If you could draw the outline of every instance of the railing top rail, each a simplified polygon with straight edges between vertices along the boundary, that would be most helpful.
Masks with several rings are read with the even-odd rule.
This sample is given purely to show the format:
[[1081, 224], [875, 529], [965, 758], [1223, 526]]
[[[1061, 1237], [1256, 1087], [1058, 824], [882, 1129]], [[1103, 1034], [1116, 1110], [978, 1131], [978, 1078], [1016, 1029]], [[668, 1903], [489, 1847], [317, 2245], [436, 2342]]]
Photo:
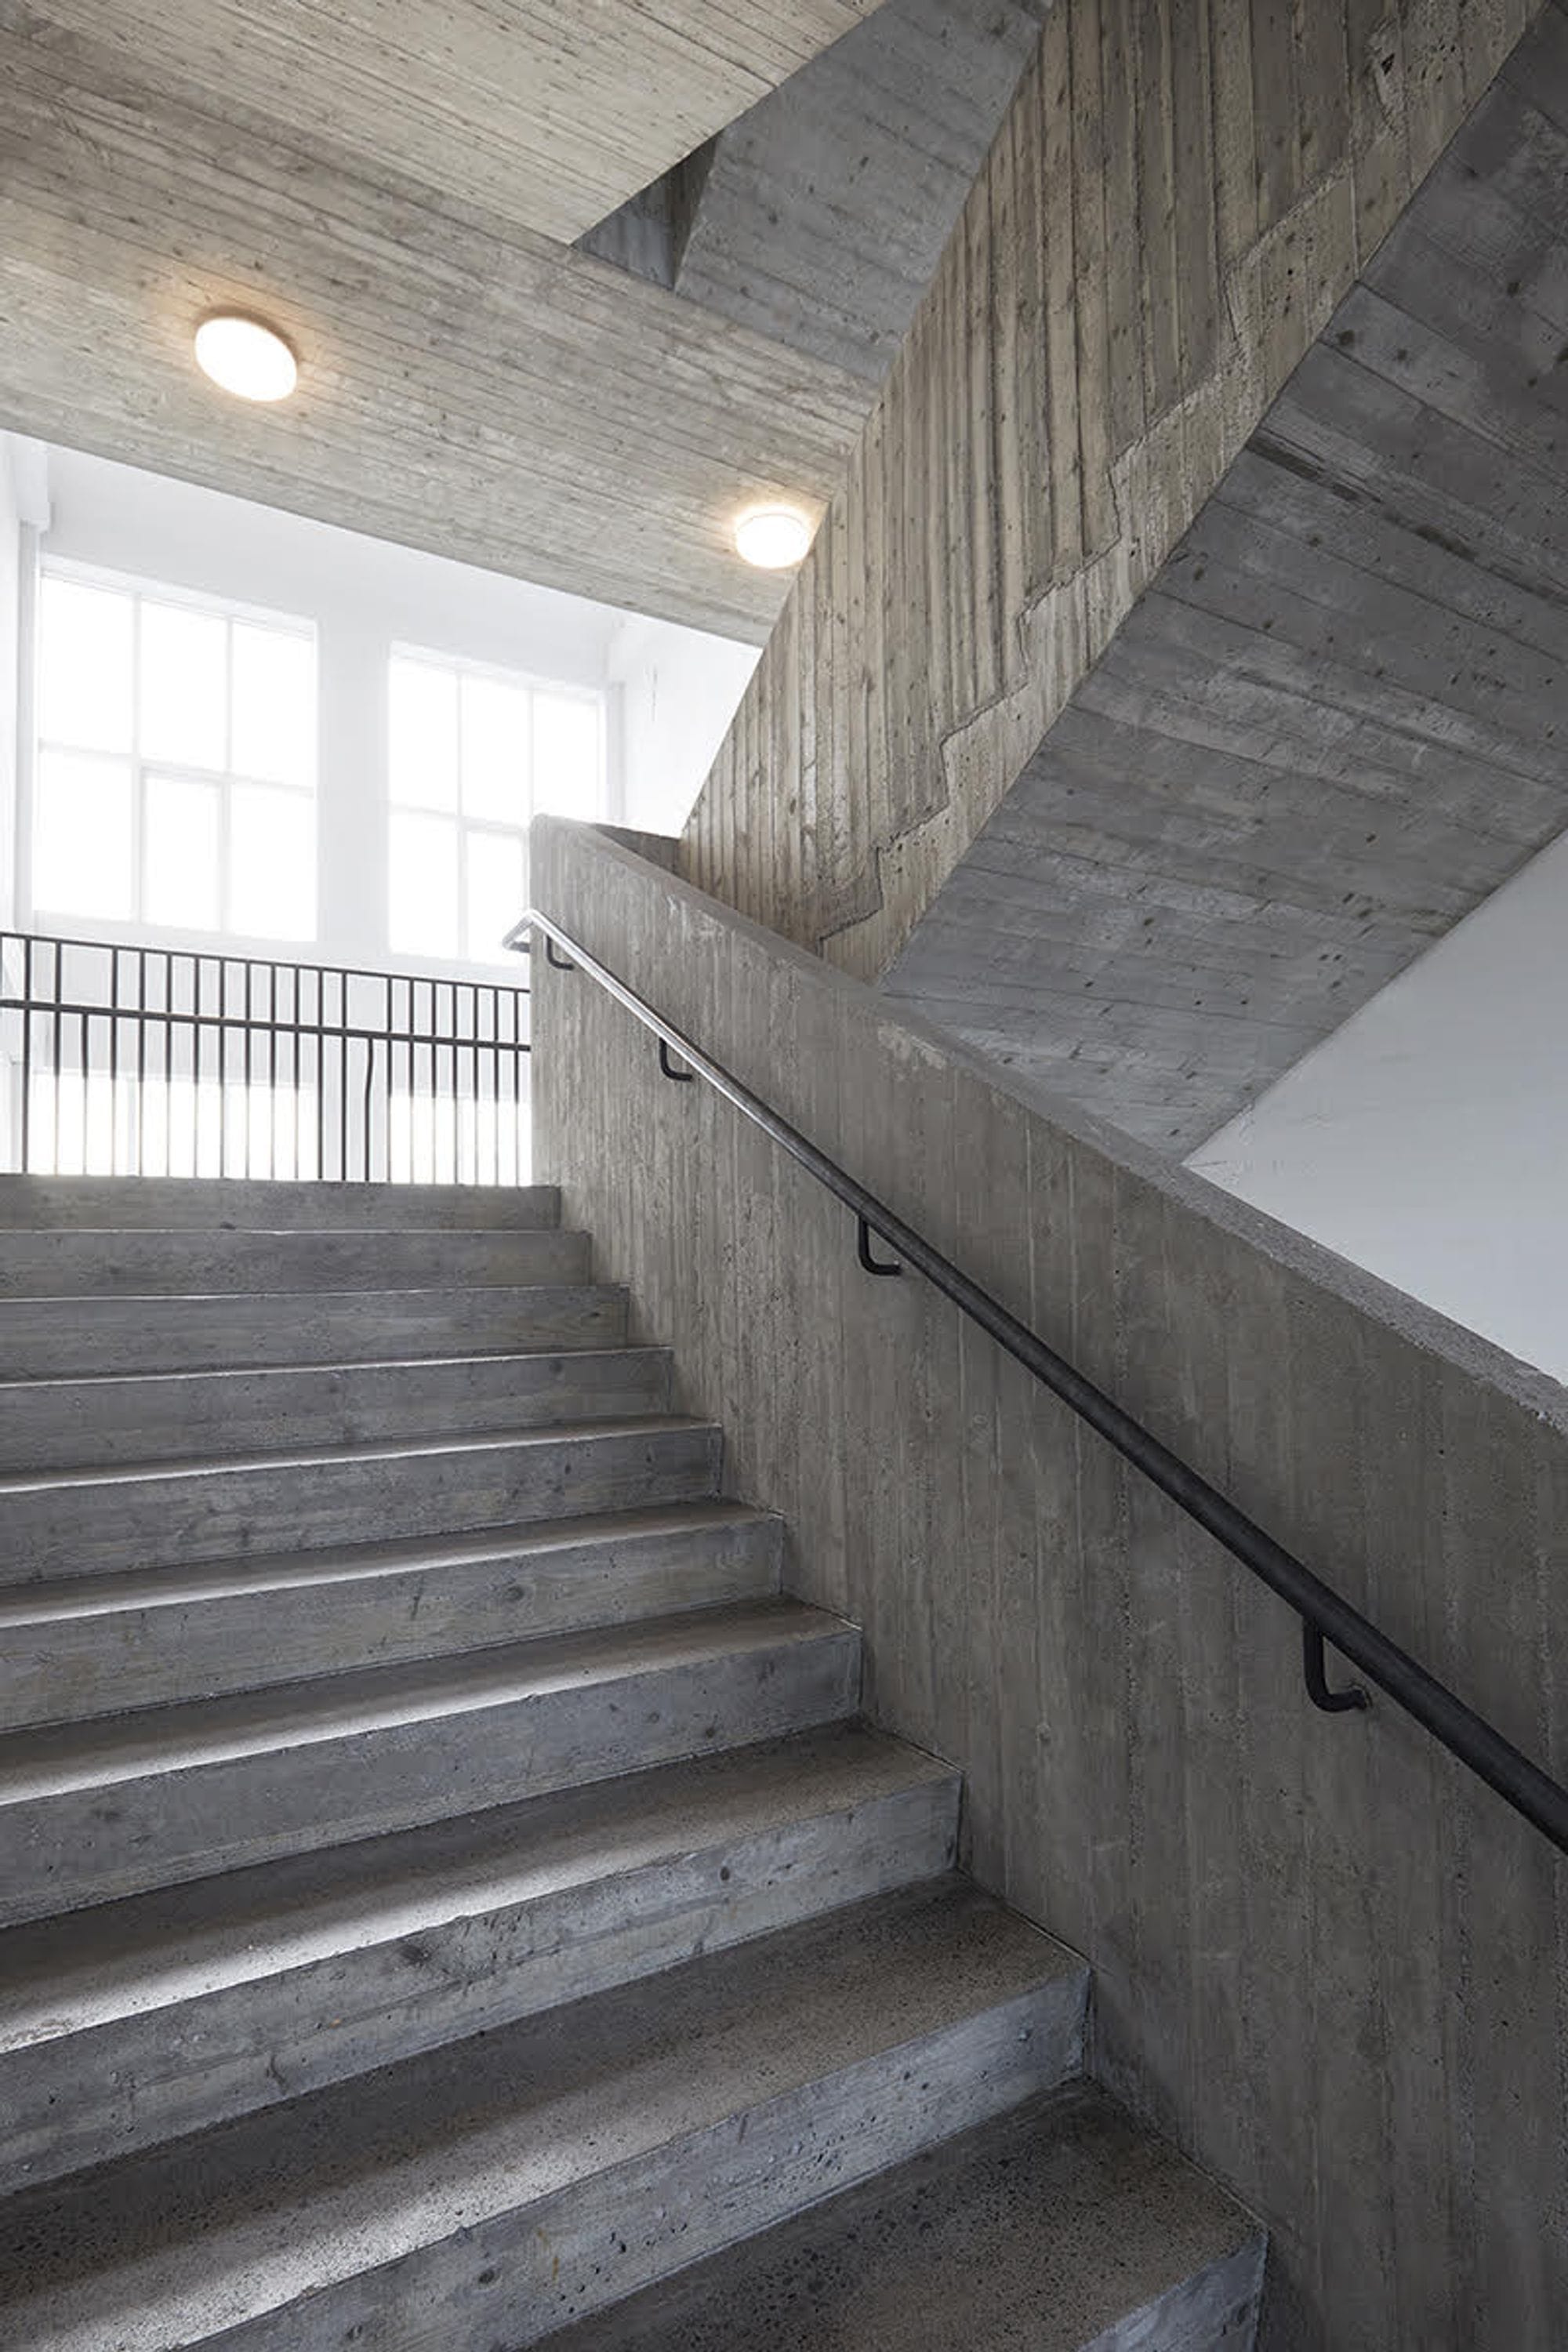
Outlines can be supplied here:
[[724, 1066], [708, 1055], [552, 919], [531, 908], [509, 936], [507, 946], [525, 952], [527, 932], [538, 931], [658, 1038], [668, 1076], [669, 1051], [852, 1210], [860, 1223], [861, 1262], [872, 1272], [890, 1271], [870, 1263], [865, 1237], [873, 1233], [946, 1297], [1294, 1610], [1303, 1623], [1308, 1688], [1316, 1704], [1331, 1710], [1364, 1704], [1364, 1695], [1330, 1692], [1322, 1677], [1321, 1644], [1328, 1641], [1562, 1852], [1568, 1853], [1568, 1790], [1551, 1778], [1407, 1653], [879, 1199]]
[[526, 981], [512, 982], [489, 973], [468, 976], [346, 965], [309, 953], [265, 955], [232, 951], [223, 946], [184, 946], [160, 941], [118, 940], [0, 928], [0, 950], [9, 946], [72, 950], [124, 958], [158, 958], [184, 963], [226, 966], [266, 971], [292, 971], [410, 986], [528, 995], [531, 988]]
[[[201, 1009], [0, 993], [0, 1011], [30, 1013], [37, 1021], [143, 1024], [161, 1031], [169, 1028], [389, 1044], [434, 1045], [441, 1049], [479, 1045], [485, 1051], [530, 1053], [530, 1041], [521, 1035], [474, 1028], [436, 1028], [409, 1020], [401, 1024], [392, 1017], [376, 1024], [353, 1023], [320, 1010], [316, 1018], [213, 1008]], [[502, 998], [529, 992], [512, 992], [500, 985], [497, 992]]]

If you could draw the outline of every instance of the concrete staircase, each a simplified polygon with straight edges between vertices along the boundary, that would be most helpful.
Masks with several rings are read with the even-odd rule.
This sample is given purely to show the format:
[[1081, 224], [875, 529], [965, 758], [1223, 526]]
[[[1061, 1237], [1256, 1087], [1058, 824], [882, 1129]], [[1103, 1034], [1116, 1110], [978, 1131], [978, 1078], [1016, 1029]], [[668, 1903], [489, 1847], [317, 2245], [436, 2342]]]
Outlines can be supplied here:
[[588, 1237], [563, 1231], [549, 1192], [0, 1179], [0, 2346], [7, 2352], [437, 2352], [736, 2347], [1187, 2352], [1252, 2342], [1263, 2251], [1254, 2224], [1082, 2083], [1088, 1978], [1078, 1959], [954, 1874], [960, 1790], [953, 1771], [858, 1723], [859, 1635], [782, 1594], [780, 1525], [722, 1496], [720, 1431], [674, 1412], [665, 1351], [627, 1344], [625, 1295], [593, 1280]]

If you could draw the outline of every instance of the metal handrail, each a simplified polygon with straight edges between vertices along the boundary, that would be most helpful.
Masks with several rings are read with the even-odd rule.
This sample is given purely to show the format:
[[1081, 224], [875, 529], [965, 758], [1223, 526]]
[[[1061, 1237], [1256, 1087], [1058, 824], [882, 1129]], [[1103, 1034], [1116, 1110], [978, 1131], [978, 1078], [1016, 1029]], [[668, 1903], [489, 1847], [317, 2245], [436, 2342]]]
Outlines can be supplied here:
[[[1364, 1691], [1330, 1691], [1323, 1673], [1323, 1643], [1328, 1641], [1559, 1849], [1568, 1853], [1568, 1792], [1292, 1554], [741, 1081], [696, 1045], [548, 917], [531, 908], [507, 939], [507, 946], [522, 950], [529, 929], [544, 935], [547, 960], [555, 969], [581, 969], [660, 1041], [661, 1067], [671, 1077], [670, 1051], [848, 1207], [858, 1221], [859, 1261], [868, 1273], [890, 1273], [912, 1266], [1297, 1612], [1303, 1626], [1303, 1667], [1313, 1704], [1331, 1711], [1366, 1706]], [[896, 1252], [900, 1266], [879, 1263], [869, 1255], [872, 1234]]]

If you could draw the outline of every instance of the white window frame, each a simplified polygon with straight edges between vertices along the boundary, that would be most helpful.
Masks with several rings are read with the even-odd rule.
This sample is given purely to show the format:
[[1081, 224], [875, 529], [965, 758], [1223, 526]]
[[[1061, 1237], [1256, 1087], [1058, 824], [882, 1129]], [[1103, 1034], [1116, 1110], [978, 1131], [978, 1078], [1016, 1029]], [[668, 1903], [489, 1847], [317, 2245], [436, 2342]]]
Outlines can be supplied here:
[[[499, 946], [489, 954], [476, 952], [469, 943], [468, 844], [471, 836], [486, 836], [521, 843], [526, 862], [529, 829], [533, 812], [532, 698], [537, 693], [593, 707], [598, 719], [598, 772], [595, 794], [602, 807], [606, 802], [608, 776], [609, 698], [605, 690], [396, 639], [388, 647], [384, 705], [390, 713], [393, 666], [402, 660], [442, 670], [458, 680], [458, 804], [455, 810], [397, 798], [394, 791], [391, 742], [387, 744], [385, 798], [389, 826], [398, 814], [431, 815], [457, 828], [458, 945], [455, 957], [399, 946], [391, 938], [390, 874], [385, 914], [390, 951], [401, 959], [484, 967], [505, 964]], [[461, 680], [468, 677], [489, 679], [526, 692], [530, 698], [527, 805], [517, 824], [466, 814], [462, 805]]]
[[[228, 922], [230, 890], [231, 790], [236, 785], [289, 793], [310, 807], [315, 847], [312, 926], [307, 934], [281, 942], [291, 948], [310, 947], [321, 939], [319, 767], [320, 692], [319, 632], [314, 619], [42, 551], [34, 574], [32, 603], [32, 671], [26, 777], [27, 836], [26, 892], [32, 922], [81, 928], [111, 939], [154, 935], [180, 940], [276, 941], [276, 935], [236, 930]], [[50, 577], [124, 596], [132, 603], [132, 749], [128, 754], [87, 749], [85, 757], [126, 760], [132, 773], [132, 914], [122, 919], [79, 915], [40, 903], [35, 885], [40, 764], [43, 753], [83, 754], [83, 747], [45, 738], [42, 730], [41, 678], [44, 625], [44, 586]], [[238, 621], [303, 639], [310, 647], [312, 728], [309, 749], [309, 781], [299, 785], [227, 767], [218, 770], [144, 757], [141, 748], [141, 661], [142, 608], [145, 602], [178, 607], [225, 621], [225, 703], [228, 753], [233, 751], [233, 626]], [[218, 923], [213, 929], [191, 929], [145, 919], [145, 802], [148, 773], [216, 787], [218, 801]]]

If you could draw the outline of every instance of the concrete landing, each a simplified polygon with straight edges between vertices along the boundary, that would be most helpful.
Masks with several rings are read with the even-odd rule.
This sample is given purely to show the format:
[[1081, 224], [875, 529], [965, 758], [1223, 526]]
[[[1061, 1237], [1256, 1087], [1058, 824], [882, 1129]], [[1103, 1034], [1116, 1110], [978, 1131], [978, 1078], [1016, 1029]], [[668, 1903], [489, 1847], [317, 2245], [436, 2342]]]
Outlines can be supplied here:
[[1265, 2255], [1264, 2232], [1196, 2169], [1137, 2130], [1116, 2106], [1091, 2087], [1078, 2084], [961, 2136], [758, 2238], [685, 2270], [610, 2313], [551, 2336], [542, 2352], [1227, 2352], [1252, 2343]]

